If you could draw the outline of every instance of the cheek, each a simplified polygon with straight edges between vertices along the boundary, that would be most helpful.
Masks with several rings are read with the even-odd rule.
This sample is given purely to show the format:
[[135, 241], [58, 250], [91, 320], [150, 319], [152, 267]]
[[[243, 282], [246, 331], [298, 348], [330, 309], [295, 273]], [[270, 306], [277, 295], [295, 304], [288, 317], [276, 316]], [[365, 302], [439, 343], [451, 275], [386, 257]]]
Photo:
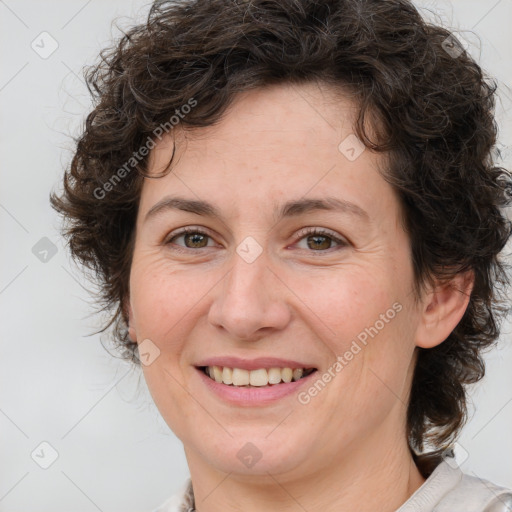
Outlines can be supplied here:
[[316, 316], [315, 324], [318, 326], [323, 324], [325, 332], [329, 334], [329, 338], [337, 339], [341, 349], [352, 339], [379, 320], [381, 314], [385, 314], [400, 297], [400, 291], [391, 284], [388, 274], [377, 268], [372, 269], [367, 266], [350, 265], [321, 276], [315, 276], [308, 280], [303, 277], [296, 277], [294, 288], [303, 302]]
[[321, 341], [329, 350], [332, 359], [331, 372], [336, 375], [332, 380], [334, 387], [339, 389], [340, 394], [333, 394], [333, 409], [344, 408], [365, 410], [379, 396], [382, 407], [386, 407], [397, 399], [390, 389], [399, 395], [405, 390], [404, 382], [413, 352], [413, 333], [415, 318], [405, 276], [401, 280], [390, 268], [353, 265], [323, 278], [314, 280], [315, 285], [310, 287], [303, 284], [301, 289], [297, 280], [297, 295], [308, 298], [304, 301], [314, 314], [308, 313], [316, 335], [321, 337]]
[[149, 338], [157, 344], [164, 339], [166, 335], [186, 314], [198, 300], [194, 288], [163, 260], [151, 254], [136, 255], [132, 264], [130, 280], [130, 302], [138, 339]]
[[132, 308], [136, 326], [139, 331], [144, 331], [150, 326], [156, 327], [166, 320], [167, 310], [170, 303], [173, 299], [172, 294], [177, 292], [170, 288], [167, 281], [148, 268], [141, 268], [139, 269], [135, 266], [132, 271], [131, 285], [130, 292]]

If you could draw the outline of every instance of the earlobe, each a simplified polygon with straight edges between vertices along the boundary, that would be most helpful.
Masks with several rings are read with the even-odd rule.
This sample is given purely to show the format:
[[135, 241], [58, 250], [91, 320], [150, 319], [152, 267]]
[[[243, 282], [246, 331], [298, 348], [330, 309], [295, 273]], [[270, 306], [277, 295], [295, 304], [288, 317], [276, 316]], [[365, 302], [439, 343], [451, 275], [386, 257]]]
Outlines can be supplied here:
[[455, 328], [462, 318], [468, 306], [474, 283], [474, 271], [468, 271], [464, 273], [458, 274], [448, 281], [444, 282], [437, 282], [425, 295], [422, 308], [421, 319], [416, 335], [416, 345], [422, 348], [432, 348], [443, 342]]

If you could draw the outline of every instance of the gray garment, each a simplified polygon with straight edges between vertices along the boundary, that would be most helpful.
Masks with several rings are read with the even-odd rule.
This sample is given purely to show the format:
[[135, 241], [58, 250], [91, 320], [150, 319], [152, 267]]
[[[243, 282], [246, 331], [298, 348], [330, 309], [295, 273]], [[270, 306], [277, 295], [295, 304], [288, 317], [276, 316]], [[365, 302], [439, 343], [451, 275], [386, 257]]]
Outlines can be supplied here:
[[498, 486], [486, 480], [463, 473], [453, 458], [446, 457], [435, 469], [423, 484], [396, 512], [512, 512], [512, 490]]
[[[440, 463], [422, 485], [396, 512], [512, 512], [512, 490], [498, 486], [486, 480], [463, 473], [452, 458], [447, 457]], [[194, 508], [194, 502], [191, 481], [189, 477], [178, 493], [171, 497], [153, 512], [191, 512]]]

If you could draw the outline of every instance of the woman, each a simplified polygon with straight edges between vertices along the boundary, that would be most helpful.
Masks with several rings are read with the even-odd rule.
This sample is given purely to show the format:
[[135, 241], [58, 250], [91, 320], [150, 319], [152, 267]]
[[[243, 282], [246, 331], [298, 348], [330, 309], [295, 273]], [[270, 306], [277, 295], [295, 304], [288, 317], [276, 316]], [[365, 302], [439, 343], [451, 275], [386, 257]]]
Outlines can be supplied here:
[[96, 102], [65, 178], [63, 195], [52, 195], [52, 205], [68, 219], [66, 231], [73, 255], [96, 272], [122, 354], [141, 365], [150, 392], [165, 421], [183, 443], [191, 476], [180, 493], [160, 506], [157, 511], [194, 510], [205, 512], [224, 510], [503, 511], [512, 507], [512, 491], [462, 473], [449, 453], [466, 419], [466, 385], [480, 380], [485, 372], [480, 351], [496, 342], [503, 310], [502, 292], [508, 280], [500, 254], [511, 233], [502, 209], [508, 202], [509, 172], [493, 164], [495, 87], [447, 29], [427, 24], [408, 1], [193, 0], [154, 3], [147, 22], [131, 29], [86, 76]]

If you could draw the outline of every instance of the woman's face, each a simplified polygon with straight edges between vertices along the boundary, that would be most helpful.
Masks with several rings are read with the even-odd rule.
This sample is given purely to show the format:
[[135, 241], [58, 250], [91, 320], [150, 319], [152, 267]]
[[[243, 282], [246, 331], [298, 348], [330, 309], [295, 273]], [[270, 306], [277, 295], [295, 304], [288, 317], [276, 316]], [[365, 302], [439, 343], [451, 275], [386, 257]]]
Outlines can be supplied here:
[[[167, 424], [183, 442], [189, 462], [227, 473], [305, 475], [352, 457], [384, 442], [404, 443], [406, 406], [412, 375], [415, 335], [421, 318], [413, 294], [413, 274], [409, 241], [401, 225], [398, 198], [377, 170], [384, 157], [362, 150], [353, 134], [354, 105], [347, 99], [336, 99], [331, 91], [313, 84], [298, 86], [281, 85], [241, 94], [219, 124], [186, 134], [176, 130], [177, 150], [171, 173], [160, 179], [146, 179], [141, 194], [130, 282], [130, 335], [141, 345], [144, 375], [155, 402]], [[207, 366], [232, 367], [240, 384], [247, 374], [258, 385], [269, 377], [288, 380], [287, 373], [268, 368], [315, 368], [316, 372], [300, 380], [267, 386], [240, 387], [216, 382], [197, 367]], [[160, 173], [172, 155], [172, 144], [167, 137], [151, 153], [150, 169]]]

